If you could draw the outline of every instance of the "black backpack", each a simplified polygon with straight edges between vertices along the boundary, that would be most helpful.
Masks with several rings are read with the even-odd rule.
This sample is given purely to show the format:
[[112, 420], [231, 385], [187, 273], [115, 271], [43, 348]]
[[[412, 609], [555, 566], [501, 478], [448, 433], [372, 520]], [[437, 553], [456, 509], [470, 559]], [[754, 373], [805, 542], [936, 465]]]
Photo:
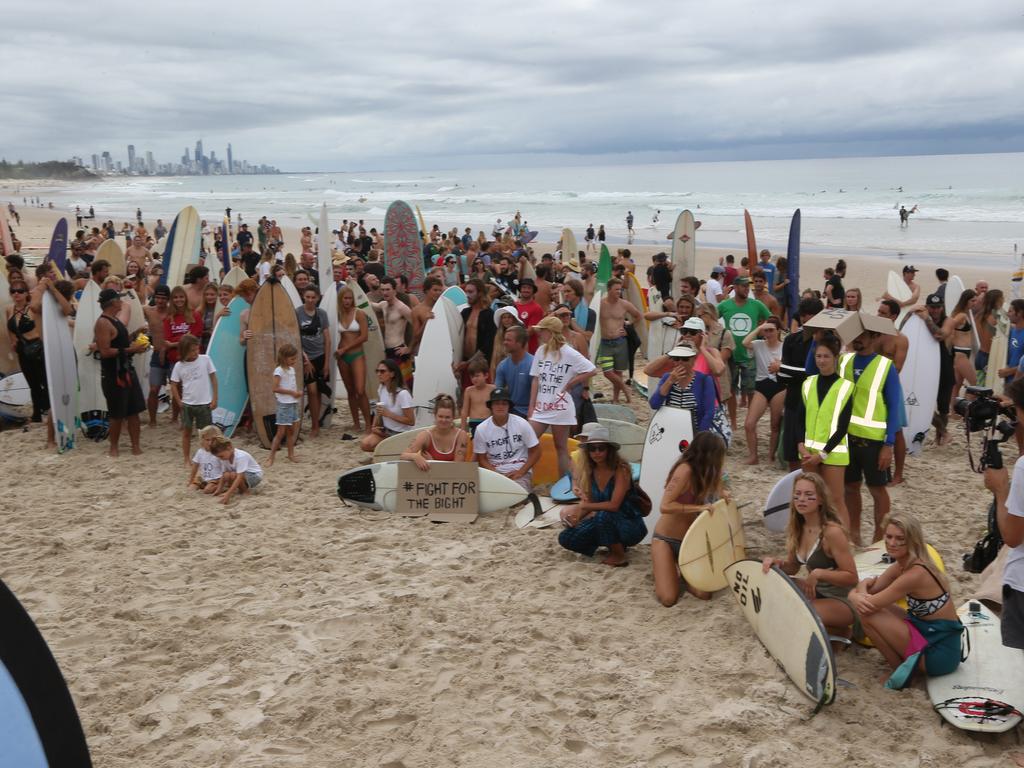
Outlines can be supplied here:
[[966, 571], [974, 573], [980, 573], [995, 560], [1001, 547], [1004, 543], [998, 528], [996, 512], [996, 503], [994, 499], [990, 506], [988, 514], [988, 529], [986, 533], [975, 545], [973, 551], [963, 555], [963, 566]]

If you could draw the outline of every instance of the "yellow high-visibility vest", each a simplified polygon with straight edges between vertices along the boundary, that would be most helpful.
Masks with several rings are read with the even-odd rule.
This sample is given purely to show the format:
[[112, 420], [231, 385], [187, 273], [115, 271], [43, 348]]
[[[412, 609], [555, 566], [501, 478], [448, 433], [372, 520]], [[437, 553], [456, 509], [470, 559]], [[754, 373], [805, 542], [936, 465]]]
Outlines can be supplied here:
[[[878, 441], [884, 441], [887, 433], [887, 410], [883, 393], [885, 381], [892, 364], [891, 360], [881, 355], [875, 355], [855, 383], [852, 413], [849, 430], [850, 435]], [[843, 378], [852, 382], [854, 374], [852, 362], [855, 355], [849, 352], [840, 359], [839, 373]]]
[[[823, 401], [819, 403], [817, 391], [818, 374], [807, 378], [802, 385], [802, 391], [806, 414], [804, 446], [816, 453], [824, 451], [828, 441], [837, 429], [840, 415], [853, 395], [855, 387], [854, 383], [842, 378], [832, 384]], [[823, 461], [825, 465], [844, 466], [849, 465], [849, 451], [847, 438], [845, 434], [840, 443], [836, 445]]]

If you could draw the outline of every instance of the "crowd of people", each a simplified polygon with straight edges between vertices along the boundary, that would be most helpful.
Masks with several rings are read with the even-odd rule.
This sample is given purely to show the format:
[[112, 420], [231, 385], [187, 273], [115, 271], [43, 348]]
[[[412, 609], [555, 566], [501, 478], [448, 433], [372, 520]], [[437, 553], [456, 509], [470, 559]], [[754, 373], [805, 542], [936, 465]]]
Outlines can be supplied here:
[[[215, 230], [204, 236], [200, 263], [190, 266], [183, 286], [162, 283], [163, 262], [152, 250], [164, 234], [160, 220], [151, 234], [140, 220], [116, 231], [113, 223], [75, 234], [65, 275], [50, 261], [29, 270], [17, 254], [6, 257], [12, 302], [6, 327], [33, 395], [33, 420], [42, 420], [49, 408], [40, 332], [42, 295], [48, 291], [73, 323], [76, 304], [89, 280], [98, 284], [101, 314], [94, 333], [109, 421], [110, 454], [117, 456], [122, 425], [138, 453], [141, 413], [155, 426], [161, 391], [169, 385], [172, 417], [180, 428], [190, 484], [226, 502], [260, 484], [264, 470], [252, 455], [234, 446], [211, 422], [218, 400], [217, 371], [205, 352], [214, 328], [235, 296], [251, 304], [264, 283], [289, 278], [303, 301], [296, 311], [302, 345], [280, 347], [272, 375], [278, 413], [267, 467], [282, 446], [293, 461], [304, 395], [315, 415], [335, 362], [346, 388], [351, 421], [365, 452], [418, 423], [411, 393], [415, 358], [444, 289], [459, 285], [464, 292], [461, 362], [453, 366], [459, 389], [436, 394], [432, 426], [418, 434], [401, 456], [426, 471], [429, 461], [475, 461], [533, 491], [532, 470], [541, 458], [540, 437], [550, 430], [560, 473], [571, 477], [578, 503], [563, 509], [560, 545], [590, 558], [603, 548], [606, 566], [627, 565], [628, 551], [646, 537], [650, 500], [594, 411], [596, 376], [604, 377], [613, 402], [632, 402], [632, 389], [645, 387], [633, 368], [648, 324], [663, 324], [672, 342], [643, 365], [649, 407], [688, 410], [694, 437], [667, 475], [651, 549], [656, 599], [668, 607], [686, 590], [704, 600], [710, 596], [683, 583], [676, 562], [681, 541], [698, 515], [731, 492], [724, 476], [729, 448], [742, 425], [747, 464], [779, 462], [802, 473], [794, 480], [785, 554], [764, 561], [793, 575], [835, 638], [870, 637], [894, 671], [916, 665], [929, 674], [949, 673], [959, 661], [960, 626], [948, 581], [927, 555], [921, 524], [910, 512], [892, 509], [887, 487], [904, 479], [906, 413], [899, 375], [908, 349], [895, 321], [916, 313], [943, 347], [934, 419], [938, 443], [947, 442], [951, 403], [985, 371], [1005, 297], [982, 282], [961, 294], [951, 315], [945, 313], [948, 272], [936, 269], [937, 284], [926, 295], [911, 265], [902, 270], [910, 298], [885, 295], [873, 312], [861, 290], [848, 287], [845, 261], [826, 271], [821, 289], [805, 288], [792, 303], [786, 259], [762, 250], [755, 264], [725, 256], [706, 276], [680, 275], [665, 253], [639, 274], [629, 249], [618, 249], [607, 284], [600, 283], [590, 247], [570, 254], [557, 247], [538, 256], [510, 230], [495, 238], [433, 227], [424, 234], [422, 296], [409, 291], [408, 276], [386, 271], [381, 232], [347, 219], [334, 233], [331, 254], [317, 252], [315, 231], [303, 227], [298, 258], [285, 250], [282, 228], [264, 216], [251, 234], [243, 221], [229, 243]], [[1006, 564], [1003, 630], [1006, 644], [1024, 649], [1024, 481], [990, 469], [985, 479], [999, 500], [1000, 531], [1013, 551]], [[1009, 354], [993, 385], [1009, 407], [1023, 408], [1024, 299], [1008, 306]], [[859, 581], [851, 549], [881, 539], [894, 562], [879, 578]], [[380, 325], [385, 352], [375, 368], [377, 392], [365, 391], [369, 325]], [[95, 255], [104, 239], [125, 238], [125, 275], [116, 275]], [[871, 539], [861, 537], [862, 484], [872, 501]], [[623, 298], [628, 280], [647, 285], [648, 306]], [[220, 285], [225, 258], [247, 274], [235, 286]], [[338, 318], [328, 318], [318, 304], [325, 290], [338, 294]], [[842, 309], [853, 319], [840, 332], [820, 319]], [[145, 323], [132, 330], [128, 296], [140, 300]], [[332, 285], [321, 284], [320, 260], [331, 259]], [[763, 451], [758, 429], [767, 415], [768, 443]], [[141, 375], [133, 362], [149, 352], [150, 362]], [[239, 344], [252, 338], [243, 313]], [[198, 430], [200, 449], [191, 452], [192, 430]], [[326, 328], [338, 323], [333, 350]], [[319, 419], [312, 417], [311, 437], [318, 437]], [[370, 306], [357, 306], [356, 286]], [[569, 437], [581, 444], [570, 454]]]

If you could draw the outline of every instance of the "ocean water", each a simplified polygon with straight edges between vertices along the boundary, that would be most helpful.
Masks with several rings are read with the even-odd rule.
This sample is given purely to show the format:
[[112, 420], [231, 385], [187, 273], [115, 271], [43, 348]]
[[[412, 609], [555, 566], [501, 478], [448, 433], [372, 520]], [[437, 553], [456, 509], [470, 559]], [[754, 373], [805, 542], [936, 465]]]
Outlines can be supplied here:
[[[389, 203], [400, 198], [420, 208], [428, 224], [490, 231], [498, 217], [508, 222], [518, 209], [541, 241], [555, 241], [563, 227], [572, 227], [581, 243], [585, 226], [605, 224], [610, 243], [626, 243], [626, 211], [634, 213], [635, 243], [664, 243], [678, 213], [688, 207], [703, 224], [697, 235], [699, 245], [743, 249], [745, 241], [742, 213], [747, 208], [753, 217], [759, 247], [784, 248], [793, 210], [802, 209], [802, 247], [809, 251], [891, 256], [937, 263], [952, 261], [1002, 267], [1013, 264], [1015, 243], [1024, 244], [1024, 154], [1000, 154], [528, 168], [419, 172], [287, 173], [274, 176], [177, 177], [123, 177], [63, 187], [44, 197], [73, 211], [74, 205], [94, 205], [100, 218], [130, 219], [139, 205], [146, 219], [171, 218], [183, 205], [195, 205], [203, 216], [218, 221], [228, 205], [251, 223], [264, 214], [290, 224], [309, 223], [326, 201], [334, 225], [344, 219], [364, 219], [368, 226], [380, 226]], [[897, 208], [919, 206], [908, 227], [900, 229]]]

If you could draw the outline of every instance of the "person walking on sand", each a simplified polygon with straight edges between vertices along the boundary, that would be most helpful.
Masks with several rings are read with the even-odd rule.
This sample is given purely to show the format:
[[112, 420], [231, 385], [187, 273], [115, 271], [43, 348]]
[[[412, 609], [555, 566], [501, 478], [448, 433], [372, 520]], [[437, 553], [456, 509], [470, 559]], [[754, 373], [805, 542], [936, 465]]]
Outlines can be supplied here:
[[631, 210], [627, 212], [626, 222], [627, 230], [627, 235], [631, 238], [635, 235], [634, 226], [634, 217]]
[[141, 455], [139, 414], [147, 408], [130, 356], [144, 352], [148, 345], [140, 343], [132, 344], [126, 327], [117, 318], [121, 308], [120, 294], [114, 289], [105, 289], [100, 292], [99, 301], [101, 312], [94, 329], [96, 350], [100, 356], [101, 372], [101, 387], [106, 399], [109, 424], [110, 456], [116, 458], [119, 454], [119, 440], [123, 425], [127, 424], [133, 454]]
[[287, 438], [287, 457], [289, 461], [297, 462], [294, 449], [301, 421], [299, 409], [302, 393], [298, 386], [296, 368], [299, 353], [293, 344], [284, 344], [277, 350], [277, 366], [273, 372], [273, 390], [277, 406], [276, 415], [276, 431], [272, 444], [267, 466], [272, 466], [280, 444]]

